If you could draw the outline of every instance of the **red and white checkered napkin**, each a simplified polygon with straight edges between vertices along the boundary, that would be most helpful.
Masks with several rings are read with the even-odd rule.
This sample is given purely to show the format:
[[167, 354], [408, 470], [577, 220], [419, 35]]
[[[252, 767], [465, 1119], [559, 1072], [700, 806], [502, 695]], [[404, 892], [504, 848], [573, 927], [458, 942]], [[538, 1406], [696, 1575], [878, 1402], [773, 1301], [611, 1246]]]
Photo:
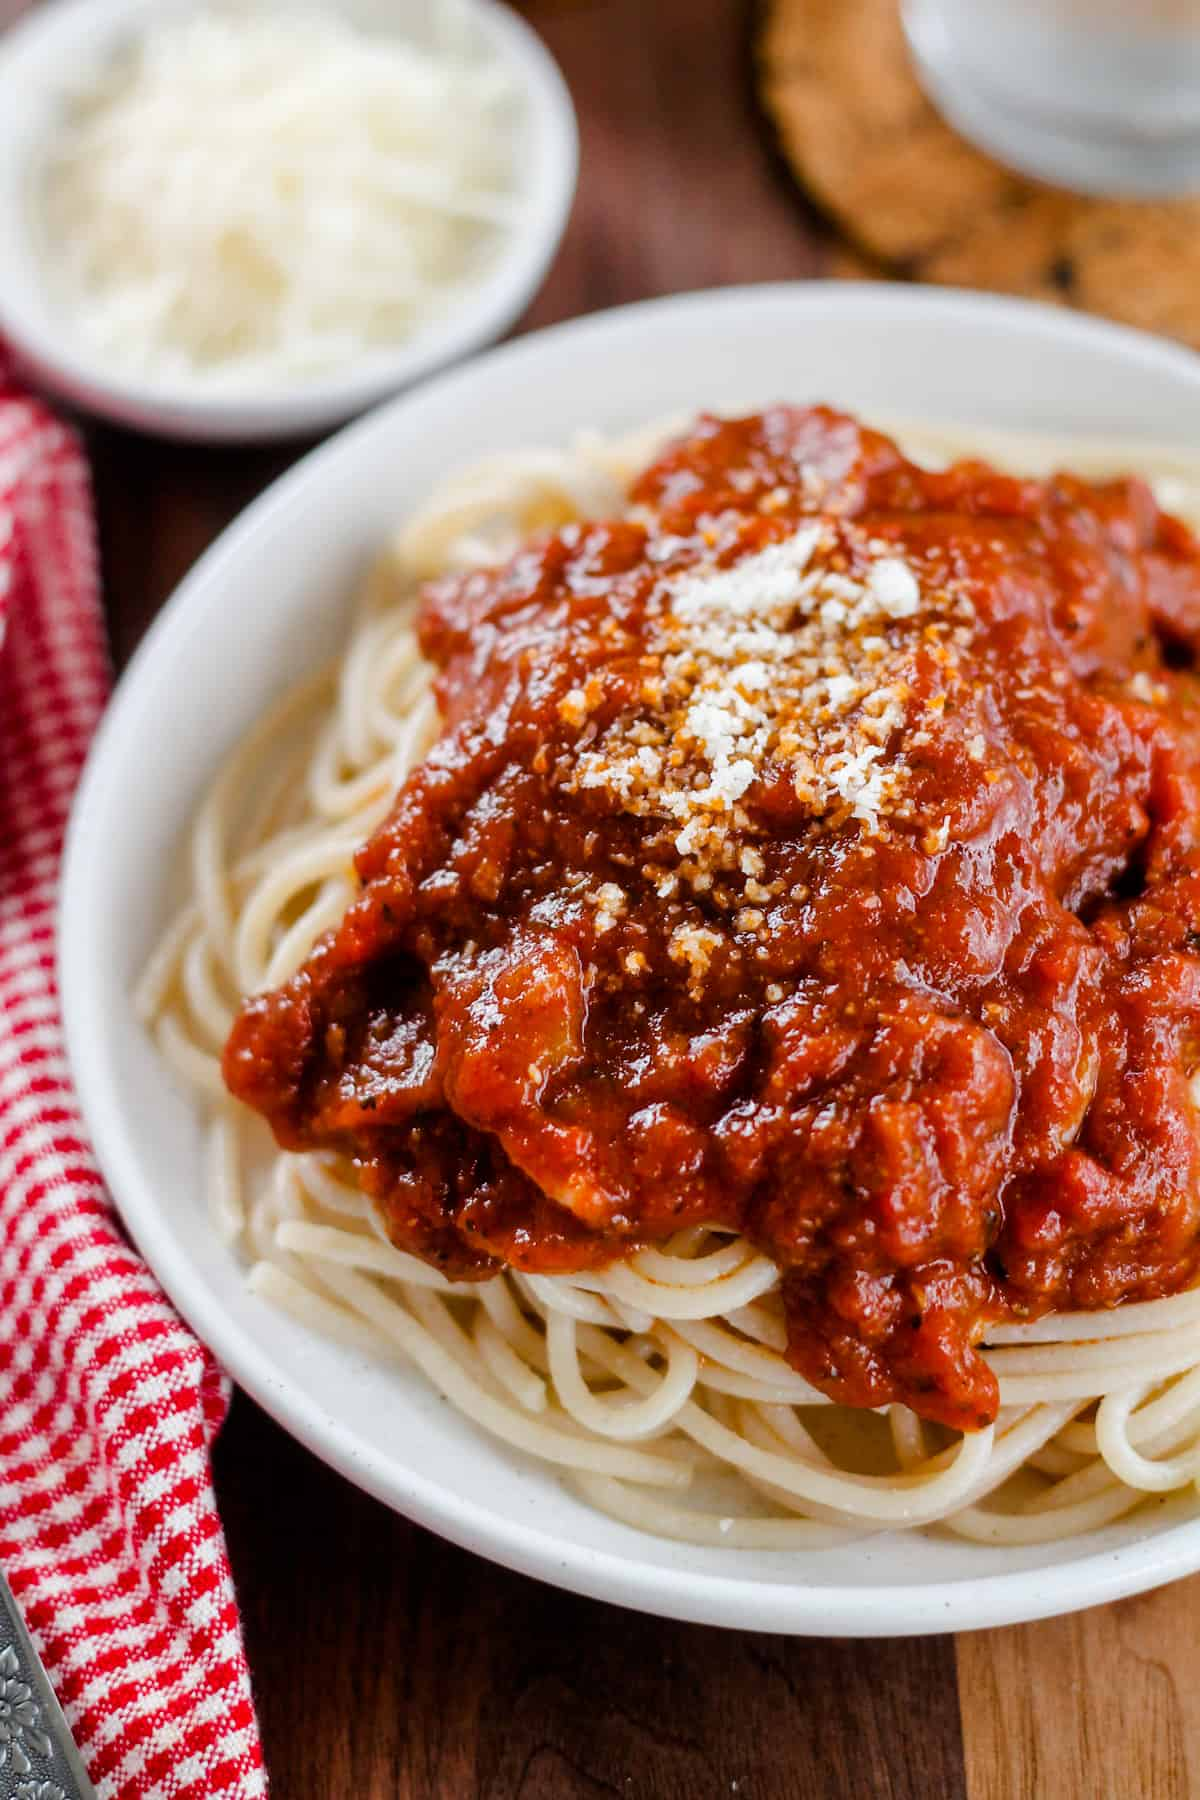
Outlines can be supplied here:
[[[266, 1784], [235, 1595], [211, 1482], [209, 1448], [229, 1406], [228, 1380], [176, 1314], [121, 1233], [90, 1150], [65, 1062], [55, 976], [55, 898], [67, 811], [108, 687], [87, 469], [70, 430], [15, 387], [0, 352], [0, 805], [0, 1560], [46, 1663], [101, 1800], [206, 1800], [264, 1795]], [[19, 1769], [10, 1738], [21, 1731], [19, 1713], [9, 1719], [0, 1759]]]

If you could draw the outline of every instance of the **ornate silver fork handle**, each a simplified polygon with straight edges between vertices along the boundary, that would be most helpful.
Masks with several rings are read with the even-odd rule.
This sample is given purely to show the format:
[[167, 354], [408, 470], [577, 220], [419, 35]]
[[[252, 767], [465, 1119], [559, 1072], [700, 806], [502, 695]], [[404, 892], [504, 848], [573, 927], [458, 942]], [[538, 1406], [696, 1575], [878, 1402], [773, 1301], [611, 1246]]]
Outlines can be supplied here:
[[0, 1800], [95, 1800], [95, 1791], [83, 1766], [66, 1721], [4, 1576], [0, 1573]]

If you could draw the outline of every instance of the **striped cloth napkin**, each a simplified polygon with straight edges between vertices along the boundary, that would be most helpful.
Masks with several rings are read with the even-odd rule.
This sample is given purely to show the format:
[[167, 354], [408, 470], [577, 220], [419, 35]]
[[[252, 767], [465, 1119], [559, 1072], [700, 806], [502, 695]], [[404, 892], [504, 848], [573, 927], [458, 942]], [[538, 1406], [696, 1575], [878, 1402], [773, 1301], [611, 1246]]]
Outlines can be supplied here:
[[[211, 1481], [209, 1447], [228, 1410], [228, 1379], [179, 1318], [121, 1232], [85, 1136], [64, 1055], [55, 976], [55, 891], [68, 807], [109, 687], [87, 471], [77, 440], [46, 408], [18, 391], [0, 350], [0, 1033], [0, 1561], [37, 1642], [101, 1800], [245, 1800], [267, 1792], [235, 1594]], [[0, 1791], [53, 1800], [58, 1788], [39, 1776], [38, 1727], [16, 1671], [0, 1666]]]

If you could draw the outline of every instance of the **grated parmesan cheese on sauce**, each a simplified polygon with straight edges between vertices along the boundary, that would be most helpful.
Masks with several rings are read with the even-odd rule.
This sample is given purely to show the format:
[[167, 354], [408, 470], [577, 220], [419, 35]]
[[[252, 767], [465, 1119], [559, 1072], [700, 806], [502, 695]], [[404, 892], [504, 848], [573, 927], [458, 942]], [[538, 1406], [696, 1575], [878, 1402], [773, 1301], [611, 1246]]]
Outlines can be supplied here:
[[484, 270], [518, 211], [516, 158], [517, 94], [507, 71], [477, 40], [456, 0], [436, 0], [432, 15], [437, 32], [428, 44], [360, 31], [347, 19], [316, 8], [230, 6], [163, 18], [76, 92], [46, 157], [42, 182], [43, 246], [51, 284], [82, 334], [104, 355], [154, 380], [308, 379], [411, 337]]
[[[739, 868], [747, 901], [770, 899], [760, 853], [730, 839], [752, 826], [742, 802], [757, 781], [784, 777], [812, 820], [831, 825], [856, 820], [866, 834], [878, 834], [901, 802], [908, 774], [901, 737], [909, 695], [905, 675], [915, 629], [926, 629], [949, 604], [958, 618], [964, 602], [923, 595], [916, 570], [884, 543], [857, 540], [851, 527], [820, 518], [727, 566], [703, 565], [663, 579], [648, 611], [647, 646], [660, 670], [643, 685], [642, 708], [577, 746], [571, 759], [570, 786], [607, 792], [628, 813], [666, 819], [685, 880], [699, 893], [711, 887], [715, 871]], [[575, 690], [559, 708], [567, 724], [583, 723], [583, 695]], [[753, 905], [739, 913], [739, 929], [753, 932], [763, 916]], [[680, 953], [697, 965], [709, 946], [681, 941]]]

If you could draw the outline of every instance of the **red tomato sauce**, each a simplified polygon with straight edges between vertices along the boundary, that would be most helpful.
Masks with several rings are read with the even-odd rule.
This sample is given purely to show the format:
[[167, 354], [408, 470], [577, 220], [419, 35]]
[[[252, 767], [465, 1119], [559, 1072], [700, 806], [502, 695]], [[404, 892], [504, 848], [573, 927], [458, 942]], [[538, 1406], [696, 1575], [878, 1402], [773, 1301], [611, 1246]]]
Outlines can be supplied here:
[[1200, 547], [1140, 481], [1018, 480], [975, 461], [928, 473], [881, 436], [829, 410], [778, 408], [740, 422], [703, 419], [638, 480], [627, 517], [538, 538], [501, 567], [435, 583], [424, 594], [418, 626], [444, 720], [441, 736], [357, 861], [362, 893], [292, 981], [246, 1002], [224, 1053], [228, 1087], [269, 1120], [281, 1145], [346, 1151], [400, 1246], [460, 1278], [592, 1268], [699, 1221], [741, 1231], [780, 1265], [792, 1363], [831, 1397], [860, 1407], [901, 1400], [926, 1417], [970, 1429], [995, 1416], [997, 1385], [976, 1349], [991, 1322], [1166, 1296], [1195, 1281], [1200, 1263], [1200, 1151], [1192, 1089], [1200, 1014], [1200, 689], [1191, 669], [1200, 631]]

